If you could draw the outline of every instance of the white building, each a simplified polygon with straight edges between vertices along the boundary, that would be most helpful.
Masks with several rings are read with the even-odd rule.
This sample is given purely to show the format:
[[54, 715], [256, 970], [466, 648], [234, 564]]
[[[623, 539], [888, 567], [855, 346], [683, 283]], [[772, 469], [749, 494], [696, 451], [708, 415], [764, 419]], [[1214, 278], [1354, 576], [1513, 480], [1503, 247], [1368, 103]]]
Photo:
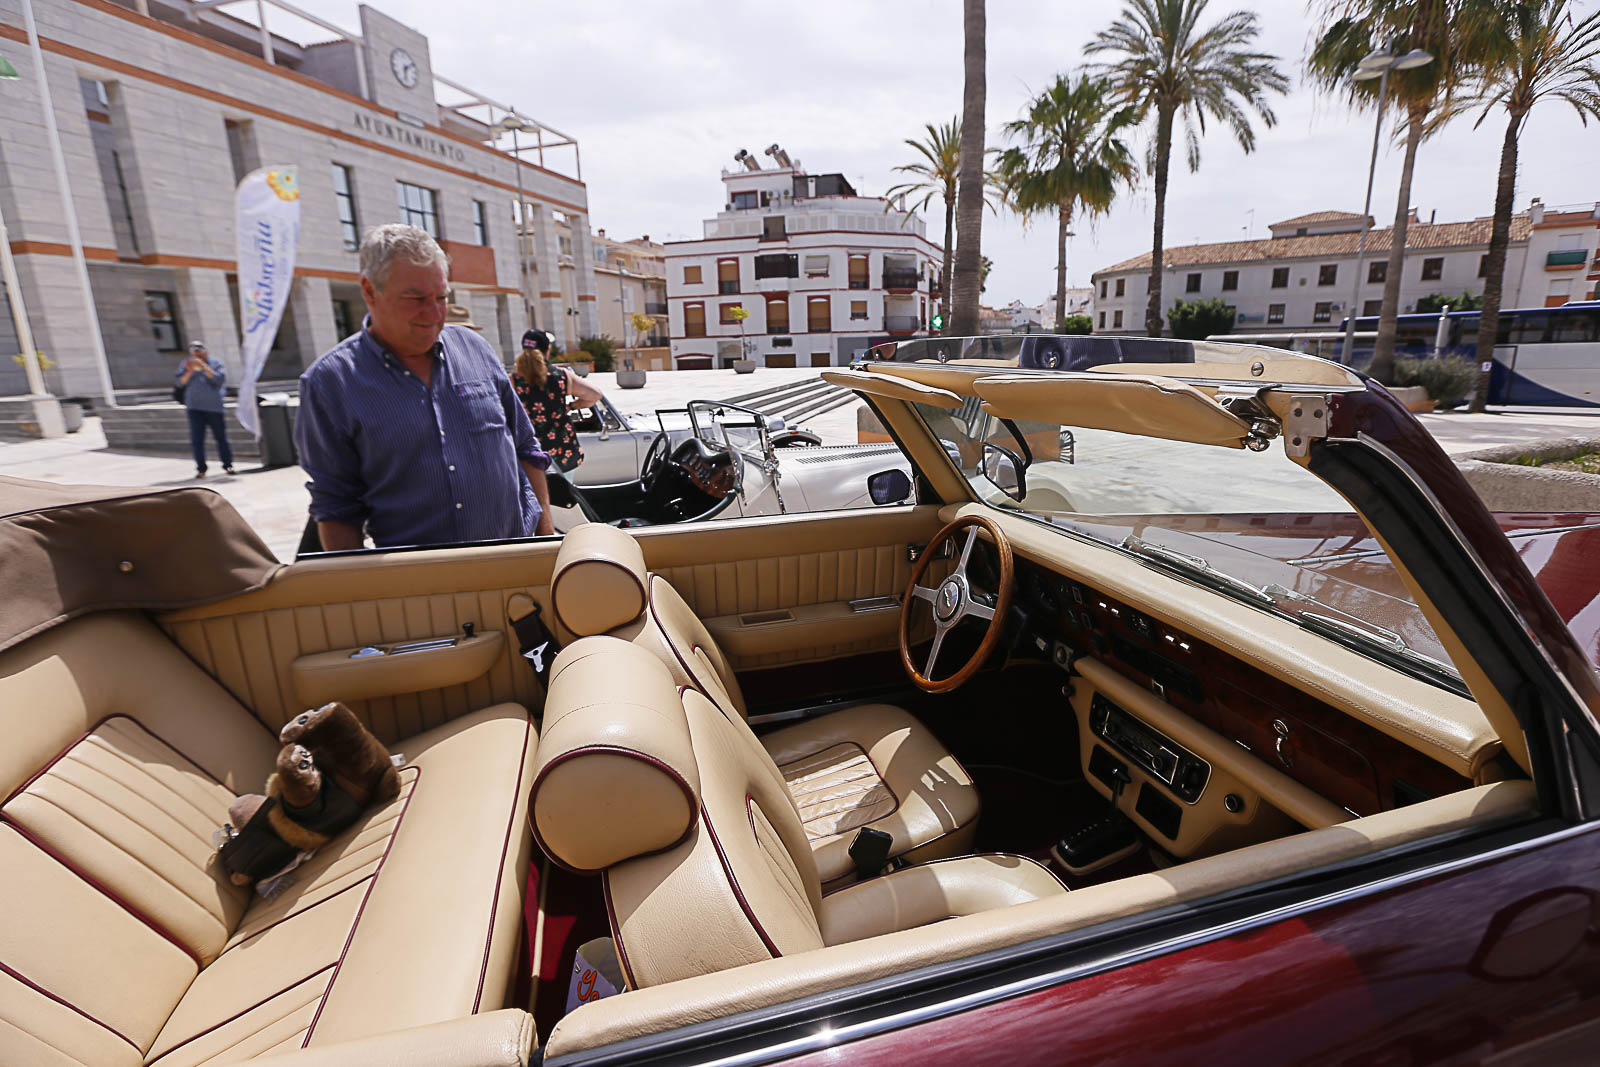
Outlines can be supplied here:
[[[576, 142], [546, 126], [519, 134], [521, 164], [495, 126], [507, 109], [433, 71], [426, 37], [363, 4], [359, 34], [266, 0], [272, 34], [228, 12], [256, 15], [254, 4], [222, 9], [188, 0], [115, 3], [108, 0], [34, 0], [45, 66], [111, 377], [116, 389], [166, 387], [186, 342], [199, 338], [236, 373], [238, 369], [234, 188], [239, 177], [263, 165], [293, 164], [299, 169], [301, 225], [295, 286], [264, 379], [289, 379], [362, 322], [356, 249], [361, 232], [377, 224], [408, 220], [431, 231], [451, 256], [455, 294], [502, 352], [510, 353], [526, 324], [523, 291], [540, 326], [574, 319], [583, 334], [599, 332], [585, 188], [579, 176]], [[17, 0], [0, 0], [0, 49], [23, 75], [0, 83], [0, 197], [35, 341], [48, 360], [47, 383], [58, 395], [100, 395], [93, 336], [74, 265], [36, 79]], [[0, 395], [26, 392], [9, 306], [0, 299]], [[554, 215], [573, 221], [575, 283], [569, 296], [540, 280], [558, 277]], [[531, 261], [522, 274], [513, 219], [519, 184], [533, 236]], [[280, 30], [286, 25], [304, 30], [297, 41]]]
[[[1238, 332], [1300, 332], [1336, 330], [1347, 312], [1356, 271], [1361, 276], [1355, 311], [1360, 317], [1379, 314], [1393, 228], [1371, 229], [1358, 267], [1356, 254], [1363, 220], [1359, 214], [1324, 210], [1271, 224], [1269, 239], [1175, 246], [1164, 250], [1163, 316], [1177, 300], [1220, 298], [1237, 308]], [[1529, 210], [1513, 215], [1503, 286], [1502, 307], [1548, 306], [1591, 297], [1600, 274], [1595, 270], [1595, 248], [1600, 236], [1600, 203], [1550, 210], [1535, 199]], [[1413, 311], [1419, 298], [1434, 294], [1481, 293], [1492, 219], [1444, 223], [1420, 222], [1414, 214], [1407, 233], [1399, 302], [1401, 314]], [[1094, 273], [1094, 326], [1097, 333], [1143, 334], [1151, 255], [1147, 253]]]
[[[927, 240], [921, 217], [896, 210], [881, 198], [860, 196], [841, 174], [810, 175], [775, 144], [766, 151], [777, 166], [765, 169], [743, 149], [735, 158], [743, 168], [723, 173], [724, 209], [704, 223], [704, 239], [667, 243], [667, 297], [673, 365], [685, 370], [727, 365], [743, 354], [768, 367], [843, 365], [879, 342], [925, 333], [939, 296], [940, 247]], [[748, 313], [741, 324], [734, 310], [741, 307]]]

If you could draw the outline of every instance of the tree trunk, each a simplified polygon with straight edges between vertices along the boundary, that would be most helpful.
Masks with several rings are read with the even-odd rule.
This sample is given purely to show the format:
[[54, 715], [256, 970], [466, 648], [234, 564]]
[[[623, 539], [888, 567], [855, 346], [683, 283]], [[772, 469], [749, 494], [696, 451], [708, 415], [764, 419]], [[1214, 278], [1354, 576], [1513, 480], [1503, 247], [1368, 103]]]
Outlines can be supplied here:
[[978, 314], [981, 264], [981, 229], [984, 200], [983, 170], [985, 145], [986, 76], [985, 72], [986, 34], [985, 0], [963, 0], [964, 72], [963, 110], [956, 226], [957, 241], [953, 273], [952, 306], [949, 310], [952, 333], [958, 336], [974, 336], [979, 332]]
[[[1476, 351], [1480, 368], [1491, 366], [1498, 332], [1498, 320], [1502, 297], [1504, 269], [1508, 245], [1518, 163], [1519, 134], [1522, 115], [1512, 113], [1504, 137], [1501, 154], [1490, 243], [1486, 261], [1483, 297]], [[1480, 369], [1477, 387], [1469, 410], [1482, 413], [1486, 405], [1492, 372]]]
[[1067, 240], [1072, 214], [1072, 201], [1063, 201], [1059, 208], [1058, 235], [1058, 256], [1056, 294], [1057, 310], [1055, 328], [1058, 333], [1064, 333], [1066, 313], [1065, 304], [1066, 280], [1066, 256]]
[[1148, 297], [1145, 321], [1146, 334], [1152, 337], [1160, 337], [1163, 329], [1162, 300], [1163, 245], [1165, 204], [1168, 182], [1174, 112], [1170, 105], [1161, 105], [1158, 111], [1155, 177], [1155, 197], [1151, 271], [1148, 284]]
[[952, 302], [952, 267], [954, 244], [954, 230], [955, 193], [953, 185], [947, 192], [945, 198], [944, 234], [941, 301], [940, 310], [944, 316], [944, 327], [941, 332], [948, 334], [951, 328], [950, 313]]
[[1386, 385], [1393, 384], [1394, 356], [1397, 338], [1397, 321], [1399, 293], [1404, 265], [1405, 244], [1410, 214], [1410, 195], [1415, 158], [1428, 108], [1425, 104], [1408, 108], [1406, 144], [1398, 196], [1396, 215], [1392, 233], [1378, 327], [1369, 375]]

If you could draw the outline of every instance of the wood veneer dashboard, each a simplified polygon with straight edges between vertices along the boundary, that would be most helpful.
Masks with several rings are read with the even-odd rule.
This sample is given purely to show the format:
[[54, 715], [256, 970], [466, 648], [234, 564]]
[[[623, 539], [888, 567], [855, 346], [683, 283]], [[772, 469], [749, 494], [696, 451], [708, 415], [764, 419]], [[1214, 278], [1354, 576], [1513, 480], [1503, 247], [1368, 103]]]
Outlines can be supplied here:
[[1016, 594], [1036, 634], [1061, 642], [1076, 655], [1089, 655], [1324, 798], [1362, 816], [1469, 787], [1473, 783], [1450, 768], [1218, 648], [1155, 619], [1140, 609], [1020, 558], [1016, 561]]

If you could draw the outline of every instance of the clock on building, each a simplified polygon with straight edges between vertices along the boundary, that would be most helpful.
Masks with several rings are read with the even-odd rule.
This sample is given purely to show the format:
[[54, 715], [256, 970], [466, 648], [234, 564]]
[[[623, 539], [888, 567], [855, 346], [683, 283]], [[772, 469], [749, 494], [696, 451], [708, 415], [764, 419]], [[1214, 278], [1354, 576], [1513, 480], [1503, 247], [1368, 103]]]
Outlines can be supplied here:
[[390, 58], [391, 69], [397, 81], [407, 89], [413, 88], [417, 85], [419, 78], [419, 69], [414, 59], [403, 48], [396, 48], [391, 51]]

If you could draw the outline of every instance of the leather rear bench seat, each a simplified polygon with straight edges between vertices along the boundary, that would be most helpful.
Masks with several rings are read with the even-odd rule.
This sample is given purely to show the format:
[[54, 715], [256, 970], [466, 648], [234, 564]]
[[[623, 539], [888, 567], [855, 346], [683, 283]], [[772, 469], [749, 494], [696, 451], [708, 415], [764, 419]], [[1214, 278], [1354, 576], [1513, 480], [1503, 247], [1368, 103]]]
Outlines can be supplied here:
[[[296, 870], [293, 883], [270, 901], [231, 884], [215, 862], [212, 836], [237, 793], [260, 791], [281, 746], [274, 735], [145, 619], [129, 613], [81, 617], [0, 654], [0, 882], [0, 1064], [217, 1064], [442, 1024], [469, 1048], [476, 1028], [490, 1044], [532, 1043], [524, 1020], [497, 1014], [453, 1023], [506, 1006], [520, 953], [520, 917], [531, 843], [522, 819], [538, 740], [524, 709], [512, 703], [485, 708], [389, 747], [407, 758], [398, 799], [366, 811], [358, 823]], [[374, 1062], [357, 1041], [348, 1062]]]

